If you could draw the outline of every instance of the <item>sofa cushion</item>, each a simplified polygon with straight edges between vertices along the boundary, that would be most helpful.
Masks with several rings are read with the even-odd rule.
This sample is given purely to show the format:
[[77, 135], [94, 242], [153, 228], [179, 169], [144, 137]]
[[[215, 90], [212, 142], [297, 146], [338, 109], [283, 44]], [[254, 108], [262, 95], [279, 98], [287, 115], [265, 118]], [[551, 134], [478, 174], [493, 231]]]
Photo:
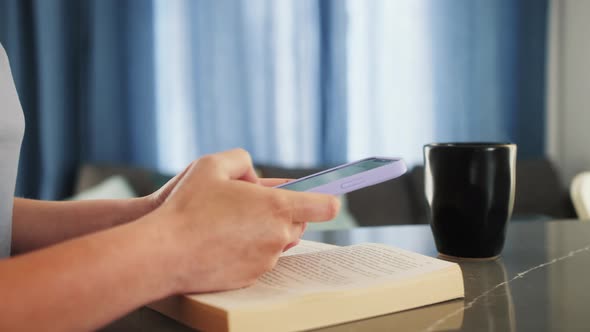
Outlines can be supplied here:
[[144, 196], [150, 194], [159, 188], [161, 183], [165, 183], [165, 179], [170, 177], [148, 169], [130, 166], [107, 165], [93, 164], [85, 165], [80, 169], [73, 193], [75, 194], [95, 186], [106, 179], [115, 175], [119, 175], [125, 178], [135, 193], [139, 196]]
[[125, 199], [137, 197], [137, 195], [131, 186], [123, 176], [117, 175], [113, 175], [96, 185], [81, 191], [72, 196], [67, 200], [84, 200], [107, 199]]
[[[427, 207], [424, 191], [424, 167], [416, 166], [409, 172], [396, 179], [349, 193], [346, 199], [350, 213], [360, 226], [428, 223]], [[516, 171], [516, 195], [513, 219], [526, 219], [526, 217], [543, 215], [555, 218], [570, 218], [576, 216], [566, 188], [561, 183], [557, 172], [549, 160], [518, 160]], [[150, 194], [168, 181], [172, 176], [141, 168], [126, 166], [98, 165], [86, 165], [80, 170], [75, 190], [77, 192], [92, 187], [111, 176], [120, 175], [124, 177], [137, 195], [142, 196]], [[319, 168], [288, 168], [258, 165], [259, 174], [264, 177], [289, 178], [299, 178], [323, 170]]]
[[550, 216], [556, 218], [575, 218], [575, 212], [568, 193], [567, 187], [563, 185], [554, 166], [549, 160], [542, 159], [540, 160], [518, 160], [516, 168], [516, 188], [515, 203], [513, 215], [517, 216], [522, 215], [532, 215], [537, 214]]
[[374, 226], [404, 224], [412, 224], [416, 223], [415, 214], [416, 216], [415, 205], [408, 193], [410, 185], [408, 173], [396, 178], [385, 182], [348, 193], [350, 211], [356, 218], [359, 225], [366, 226]]
[[[544, 216], [554, 218], [575, 218], [575, 213], [566, 188], [560, 181], [558, 173], [553, 165], [549, 160], [543, 159], [537, 159], [535, 160], [518, 160], [516, 164], [516, 172], [515, 199], [513, 213], [513, 219], [518, 220], [540, 220]], [[411, 170], [412, 184], [413, 188], [410, 192], [417, 204], [419, 213], [416, 217], [424, 222], [428, 222], [427, 211], [428, 208], [424, 191], [424, 166], [416, 166]]]

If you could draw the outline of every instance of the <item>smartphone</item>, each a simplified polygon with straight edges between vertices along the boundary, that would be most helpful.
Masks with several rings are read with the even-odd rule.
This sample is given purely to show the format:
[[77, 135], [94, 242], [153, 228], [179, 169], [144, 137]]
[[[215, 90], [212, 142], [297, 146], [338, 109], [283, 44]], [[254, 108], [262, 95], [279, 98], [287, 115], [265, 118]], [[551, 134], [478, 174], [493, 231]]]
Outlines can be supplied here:
[[299, 191], [322, 193], [337, 195], [343, 194], [392, 179], [400, 176], [406, 172], [407, 168], [402, 159], [398, 158], [375, 157], [371, 157], [339, 166], [317, 173], [277, 186], [277, 188]]

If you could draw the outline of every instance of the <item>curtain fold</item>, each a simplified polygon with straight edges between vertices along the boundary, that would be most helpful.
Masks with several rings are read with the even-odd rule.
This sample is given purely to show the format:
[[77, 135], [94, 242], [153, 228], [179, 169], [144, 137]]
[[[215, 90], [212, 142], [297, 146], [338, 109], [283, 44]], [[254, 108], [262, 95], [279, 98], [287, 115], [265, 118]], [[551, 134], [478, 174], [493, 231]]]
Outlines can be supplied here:
[[348, 77], [349, 157], [355, 159], [368, 154], [402, 155], [410, 164], [422, 163], [422, 145], [435, 141], [510, 141], [518, 144], [520, 158], [541, 158], [544, 154], [545, 112], [544, 68], [546, 49], [547, 1], [479, 0], [466, 1], [446, 0], [347, 0], [350, 22], [348, 32]]
[[84, 162], [132, 164], [175, 173], [197, 156], [239, 146], [251, 151], [254, 162], [287, 166], [326, 166], [371, 155], [401, 156], [411, 164], [422, 162], [422, 145], [434, 141], [510, 140], [519, 144], [519, 157], [542, 157], [544, 153], [544, 97], [547, 0], [344, 0], [124, 0], [0, 0], [0, 39], [8, 53], [27, 122], [17, 186], [19, 196], [48, 199], [61, 198], [68, 194], [77, 169]]
[[547, 11], [547, 1], [505, 0], [492, 1], [478, 0], [465, 2], [447, 1], [434, 2], [431, 8], [432, 22], [432, 37], [434, 48], [434, 76], [436, 136], [438, 140], [473, 140], [512, 141], [519, 145], [519, 158], [538, 158], [544, 155], [545, 111], [545, 74]]
[[26, 127], [21, 150], [16, 191], [19, 196], [32, 197], [39, 197], [40, 172], [41, 156], [39, 150], [39, 123], [36, 116], [39, 103], [37, 96], [37, 83], [36, 44], [32, 37], [34, 33], [32, 1], [4, 0], [0, 2], [0, 39], [9, 57], [11, 68], [22, 107], [25, 113]]
[[75, 1], [71, 0], [1, 0], [0, 5], [0, 40], [7, 49], [26, 119], [26, 129], [21, 154], [16, 195], [25, 197], [48, 199], [62, 198], [70, 193], [79, 166], [86, 162], [103, 162], [137, 164], [155, 168], [157, 162], [153, 151], [155, 130], [153, 68], [153, 9], [150, 1], [135, 0], [122, 2], [114, 0]]
[[348, 105], [347, 111], [348, 125], [347, 136], [349, 140], [348, 158], [353, 160], [372, 155], [402, 157], [411, 165], [422, 161], [422, 145], [435, 139], [434, 132], [436, 124], [432, 105], [435, 92], [432, 85], [432, 60], [437, 56], [432, 46], [429, 9], [433, 6], [431, 1], [421, 0], [372, 1], [356, 0], [348, 0], [346, 9], [349, 16], [347, 43], [347, 53], [348, 59], [346, 68], [348, 89], [347, 97]]
[[345, 14], [332, 12], [329, 2], [316, 0], [282, 1], [257, 0], [183, 1], [171, 2], [160, 0], [156, 2], [156, 24], [158, 83], [162, 88], [158, 91], [161, 167], [170, 167], [177, 170], [196, 156], [238, 146], [249, 150], [257, 163], [309, 166], [344, 161], [346, 157], [345, 143], [333, 149], [326, 147], [331, 143], [345, 141], [343, 131], [334, 136], [331, 129], [341, 127], [341, 122], [345, 122], [346, 109], [340, 106], [334, 97], [343, 95], [344, 58], [338, 58], [345, 32], [345, 24], [327, 19]]

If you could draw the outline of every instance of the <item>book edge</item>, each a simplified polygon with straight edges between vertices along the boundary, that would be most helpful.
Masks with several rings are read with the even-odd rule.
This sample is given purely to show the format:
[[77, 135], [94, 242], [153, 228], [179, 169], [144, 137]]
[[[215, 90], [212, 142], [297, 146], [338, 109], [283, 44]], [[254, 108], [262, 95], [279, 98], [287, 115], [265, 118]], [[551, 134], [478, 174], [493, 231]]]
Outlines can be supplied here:
[[[195, 300], [186, 295], [178, 296], [160, 301], [150, 307], [193, 328], [210, 331], [294, 331], [324, 327], [407, 310], [464, 297], [463, 277], [458, 263], [417, 277], [411, 277], [352, 290], [342, 290], [308, 294], [304, 294], [295, 299], [291, 298], [282, 302], [237, 309], [226, 309]], [[388, 299], [399, 295], [410, 300], [398, 303], [394, 302], [390, 303]], [[415, 296], [418, 289], [432, 289], [432, 292], [422, 292], [423, 296]], [[436, 290], [439, 283], [445, 283], [445, 291]]]

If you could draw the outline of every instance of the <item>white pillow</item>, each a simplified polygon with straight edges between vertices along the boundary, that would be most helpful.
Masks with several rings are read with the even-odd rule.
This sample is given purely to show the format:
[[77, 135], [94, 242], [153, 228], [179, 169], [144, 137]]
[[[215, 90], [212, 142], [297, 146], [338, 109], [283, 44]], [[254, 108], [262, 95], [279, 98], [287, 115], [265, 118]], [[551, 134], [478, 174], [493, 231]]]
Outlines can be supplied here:
[[124, 199], [137, 197], [137, 195], [124, 177], [119, 175], [115, 175], [110, 177], [109, 177], [97, 185], [81, 192], [69, 198], [69, 200], [85, 200], [108, 199]]
[[570, 189], [570, 195], [577, 215], [579, 219], [584, 220], [590, 219], [590, 172], [586, 171], [578, 174], [573, 178]]

